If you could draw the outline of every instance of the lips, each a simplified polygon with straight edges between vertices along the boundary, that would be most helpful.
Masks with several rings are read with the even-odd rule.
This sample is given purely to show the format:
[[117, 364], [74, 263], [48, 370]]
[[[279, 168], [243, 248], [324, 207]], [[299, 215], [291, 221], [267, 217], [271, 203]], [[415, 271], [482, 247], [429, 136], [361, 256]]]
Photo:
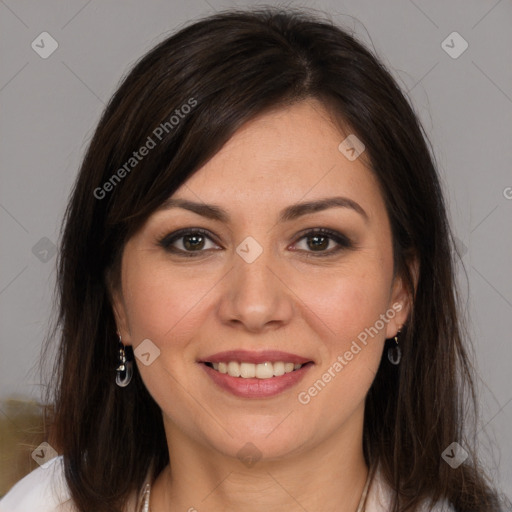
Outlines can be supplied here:
[[[259, 352], [240, 350], [216, 353], [198, 361], [213, 383], [220, 388], [238, 397], [247, 398], [269, 398], [277, 395], [297, 385], [315, 363], [311, 360], [295, 354], [279, 351], [265, 351]], [[218, 371], [219, 363], [222, 367], [231, 362], [239, 362], [241, 370], [243, 365], [247, 367], [262, 366], [266, 363], [273, 363], [269, 366], [280, 366], [284, 361], [286, 365], [293, 365], [296, 369], [277, 376], [268, 375], [252, 378], [252, 375], [234, 376]]]

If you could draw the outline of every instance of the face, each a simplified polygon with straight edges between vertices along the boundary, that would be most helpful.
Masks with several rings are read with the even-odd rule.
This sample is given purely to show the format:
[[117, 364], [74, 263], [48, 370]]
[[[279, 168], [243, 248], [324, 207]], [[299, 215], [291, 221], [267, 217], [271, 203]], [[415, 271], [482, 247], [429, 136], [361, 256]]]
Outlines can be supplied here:
[[[261, 116], [245, 124], [208, 163], [192, 176], [169, 199], [193, 202], [203, 210], [168, 204], [157, 210], [127, 243], [123, 253], [120, 285], [114, 293], [115, 318], [124, 344], [133, 345], [137, 365], [145, 385], [162, 410], [168, 438], [172, 431], [204, 448], [233, 457], [250, 441], [262, 457], [274, 458], [313, 449], [331, 438], [360, 439], [365, 398], [380, 363], [385, 338], [393, 337], [406, 319], [410, 307], [400, 278], [394, 277], [391, 231], [379, 185], [361, 157], [351, 161], [337, 148], [346, 137], [333, 124], [321, 104], [312, 99]], [[324, 208], [296, 208], [300, 205], [336, 197], [339, 202]], [[290, 364], [308, 363], [290, 373]], [[227, 351], [240, 351], [244, 353], [220, 354]]]

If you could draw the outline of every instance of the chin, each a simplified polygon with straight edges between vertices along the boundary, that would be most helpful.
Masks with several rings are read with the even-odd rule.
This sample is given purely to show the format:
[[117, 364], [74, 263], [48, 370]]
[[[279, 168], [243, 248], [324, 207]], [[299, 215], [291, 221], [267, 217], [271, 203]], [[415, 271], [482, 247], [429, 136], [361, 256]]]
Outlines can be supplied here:
[[[238, 422], [231, 422], [229, 428], [225, 428], [232, 436], [223, 430], [219, 433], [221, 438], [211, 439], [211, 432], [206, 437], [206, 441], [211, 447], [227, 456], [242, 460], [247, 459], [269, 460], [283, 458], [292, 454], [303, 448], [308, 443], [308, 439], [304, 437], [304, 428], [302, 424], [297, 432], [290, 430], [289, 422], [282, 422], [283, 418], [275, 419], [271, 421], [267, 418], [259, 423], [252, 415], [249, 422], [245, 419]], [[294, 424], [299, 426], [298, 421]]]

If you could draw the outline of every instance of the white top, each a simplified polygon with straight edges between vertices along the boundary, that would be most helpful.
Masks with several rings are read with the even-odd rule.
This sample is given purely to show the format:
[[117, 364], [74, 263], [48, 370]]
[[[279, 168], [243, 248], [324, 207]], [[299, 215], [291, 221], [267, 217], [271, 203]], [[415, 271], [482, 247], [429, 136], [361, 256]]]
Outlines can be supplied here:
[[[64, 477], [63, 456], [59, 455], [42, 466], [34, 470], [16, 483], [0, 501], [0, 512], [77, 512], [70, 499], [70, 494]], [[364, 512], [389, 512], [392, 495], [391, 491], [377, 471], [369, 487]], [[147, 491], [147, 484], [151, 482], [149, 473], [139, 495], [132, 495], [127, 507], [127, 512], [149, 511], [149, 494]], [[455, 512], [453, 508], [441, 502], [431, 512]], [[426, 506], [420, 508], [417, 512], [422, 512], [427, 510]]]

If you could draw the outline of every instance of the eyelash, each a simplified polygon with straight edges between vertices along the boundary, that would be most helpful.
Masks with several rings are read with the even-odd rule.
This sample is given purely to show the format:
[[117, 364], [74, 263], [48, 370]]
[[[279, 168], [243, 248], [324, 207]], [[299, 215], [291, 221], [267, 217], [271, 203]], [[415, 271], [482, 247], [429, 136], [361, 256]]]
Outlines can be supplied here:
[[[320, 235], [325, 238], [332, 240], [338, 244], [338, 247], [327, 251], [307, 251], [309, 257], [328, 257], [338, 253], [344, 249], [350, 249], [354, 247], [351, 241], [345, 235], [325, 228], [314, 228], [302, 234], [296, 243], [306, 238]], [[211, 241], [216, 243], [212, 238], [207, 230], [200, 228], [186, 228], [164, 236], [158, 240], [158, 245], [170, 252], [179, 256], [188, 257], [196, 257], [200, 254], [206, 252], [206, 250], [190, 251], [186, 251], [172, 247], [174, 242], [189, 235], [202, 235]]]

